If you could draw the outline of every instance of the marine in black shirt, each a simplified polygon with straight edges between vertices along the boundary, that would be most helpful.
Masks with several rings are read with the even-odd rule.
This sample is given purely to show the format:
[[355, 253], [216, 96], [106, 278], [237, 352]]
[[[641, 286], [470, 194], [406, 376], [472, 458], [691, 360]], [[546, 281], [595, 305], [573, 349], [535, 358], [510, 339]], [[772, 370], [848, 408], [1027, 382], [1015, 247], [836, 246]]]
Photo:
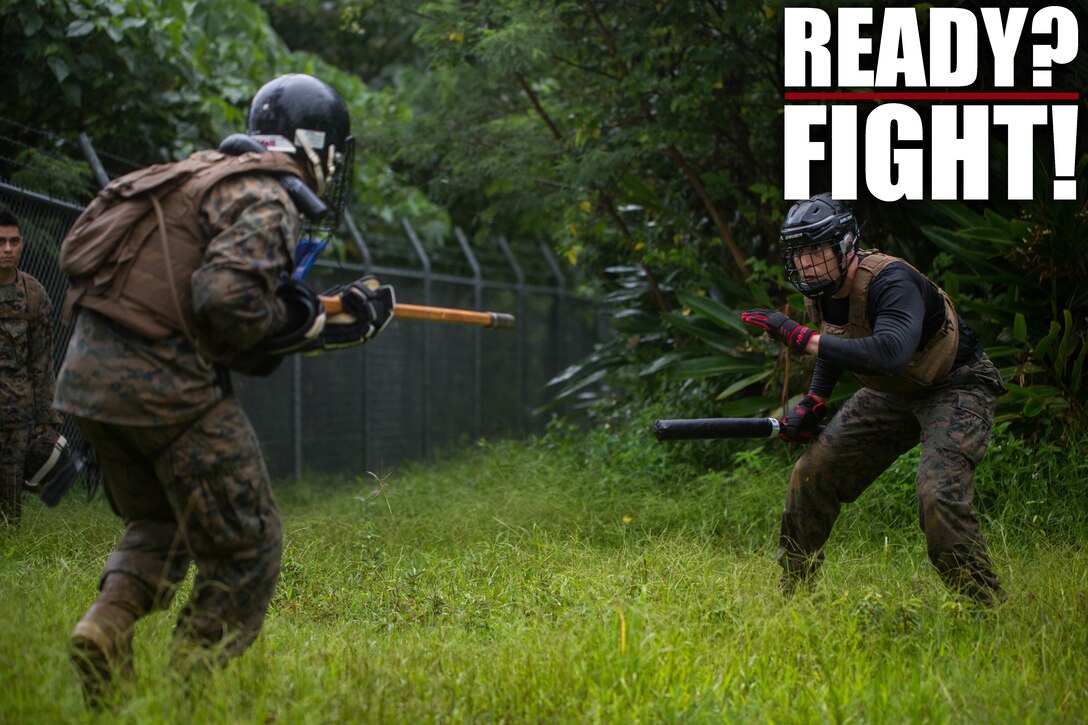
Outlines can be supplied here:
[[[783, 263], [790, 281], [806, 296], [806, 311], [818, 327], [807, 327], [776, 311], [755, 309], [742, 312], [742, 320], [764, 330], [795, 353], [817, 356], [810, 389], [781, 421], [783, 440], [810, 444], [793, 468], [781, 523], [778, 553], [784, 591], [791, 594], [801, 583], [809, 586], [824, 557], [823, 549], [843, 503], [852, 502], [903, 453], [921, 443], [917, 485], [919, 523], [925, 534], [930, 561], [947, 585], [987, 606], [1005, 597], [993, 569], [972, 503], [974, 470], [988, 447], [996, 400], [1004, 390], [1000, 374], [981, 348], [976, 332], [957, 314], [954, 304], [940, 288], [904, 260], [857, 247], [860, 227], [849, 206], [825, 193], [791, 207], [781, 233]], [[855, 374], [862, 386], [816, 436], [817, 425], [828, 415], [827, 401], [844, 370]]]

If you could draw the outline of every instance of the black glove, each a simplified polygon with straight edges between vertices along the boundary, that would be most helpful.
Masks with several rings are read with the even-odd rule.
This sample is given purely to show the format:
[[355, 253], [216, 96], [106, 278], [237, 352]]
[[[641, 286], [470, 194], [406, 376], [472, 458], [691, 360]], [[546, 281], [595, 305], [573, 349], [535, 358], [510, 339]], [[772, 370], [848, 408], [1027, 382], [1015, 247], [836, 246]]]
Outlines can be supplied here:
[[802, 356], [809, 340], [817, 331], [796, 322], [785, 315], [776, 311], [760, 309], [750, 309], [742, 312], [741, 317], [742, 322], [761, 328], [797, 354]]
[[36, 436], [27, 447], [24, 466], [25, 474], [30, 478], [24, 482], [24, 489], [39, 496], [47, 507], [55, 507], [72, 486], [82, 466], [81, 460], [71, 454], [65, 437], [49, 426], [45, 431]]
[[817, 428], [817, 424], [827, 416], [827, 406], [810, 394], [806, 394], [794, 410], [781, 419], [781, 431], [778, 438], [793, 443], [808, 443]]
[[325, 327], [317, 342], [307, 351], [315, 353], [357, 345], [371, 340], [387, 326], [394, 316], [395, 294], [392, 285], [382, 285], [374, 276], [365, 276], [351, 283], [334, 287], [324, 292], [321, 296], [339, 298], [342, 306], [342, 312], [327, 316]]
[[281, 356], [292, 352], [309, 350], [318, 341], [326, 323], [326, 315], [316, 295], [304, 282], [288, 278], [281, 281], [276, 290], [276, 295], [284, 303], [286, 318], [282, 326], [260, 343], [257, 349], [260, 353], [266, 353], [271, 356]]

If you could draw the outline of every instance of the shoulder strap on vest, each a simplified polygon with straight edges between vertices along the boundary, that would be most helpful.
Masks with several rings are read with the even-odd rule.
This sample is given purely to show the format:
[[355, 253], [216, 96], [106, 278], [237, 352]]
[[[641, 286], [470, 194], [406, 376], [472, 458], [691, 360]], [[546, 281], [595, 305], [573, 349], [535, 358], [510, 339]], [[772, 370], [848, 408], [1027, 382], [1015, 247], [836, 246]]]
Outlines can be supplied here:
[[908, 264], [901, 259], [884, 254], [874, 249], [859, 254], [859, 264], [856, 270], [851, 293], [850, 322], [856, 326], [867, 327], [868, 292], [871, 283], [885, 268], [894, 263]]
[[26, 273], [20, 273], [23, 279], [25, 292], [26, 292], [28, 304], [28, 311], [32, 318], [37, 318], [40, 312], [43, 293], [42, 287], [38, 281]]
[[27, 310], [28, 318], [32, 320], [37, 318], [40, 312], [43, 294], [43, 289], [40, 283], [32, 276], [20, 270], [18, 275], [22, 282], [27, 300]]

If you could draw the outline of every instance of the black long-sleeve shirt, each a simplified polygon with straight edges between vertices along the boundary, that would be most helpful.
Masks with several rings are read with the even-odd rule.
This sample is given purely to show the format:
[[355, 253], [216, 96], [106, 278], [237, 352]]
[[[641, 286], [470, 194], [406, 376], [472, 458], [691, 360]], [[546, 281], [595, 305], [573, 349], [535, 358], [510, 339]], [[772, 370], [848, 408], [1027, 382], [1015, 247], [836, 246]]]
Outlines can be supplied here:
[[[944, 302], [936, 287], [918, 271], [906, 264], [892, 263], [872, 280], [869, 287], [866, 314], [873, 336], [851, 339], [822, 335], [819, 341], [819, 351], [809, 392], [820, 397], [828, 397], [844, 370], [860, 373], [895, 376], [903, 373], [915, 352], [923, 348], [941, 327], [945, 318]], [[954, 368], [967, 361], [975, 352], [979, 344], [977, 334], [960, 317], [958, 321], [960, 333]], [[849, 315], [849, 298], [821, 298], [819, 302], [824, 319], [831, 324], [845, 325]]]

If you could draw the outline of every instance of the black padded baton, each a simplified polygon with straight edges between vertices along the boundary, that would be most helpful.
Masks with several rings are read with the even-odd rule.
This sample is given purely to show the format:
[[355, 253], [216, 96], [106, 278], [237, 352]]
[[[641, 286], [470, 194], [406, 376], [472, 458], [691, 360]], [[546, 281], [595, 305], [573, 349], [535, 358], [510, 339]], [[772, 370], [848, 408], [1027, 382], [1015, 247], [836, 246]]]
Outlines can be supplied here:
[[659, 440], [687, 440], [729, 438], [765, 438], [777, 436], [780, 430], [780, 424], [777, 418], [721, 418], [656, 420], [653, 425], [653, 434]]

